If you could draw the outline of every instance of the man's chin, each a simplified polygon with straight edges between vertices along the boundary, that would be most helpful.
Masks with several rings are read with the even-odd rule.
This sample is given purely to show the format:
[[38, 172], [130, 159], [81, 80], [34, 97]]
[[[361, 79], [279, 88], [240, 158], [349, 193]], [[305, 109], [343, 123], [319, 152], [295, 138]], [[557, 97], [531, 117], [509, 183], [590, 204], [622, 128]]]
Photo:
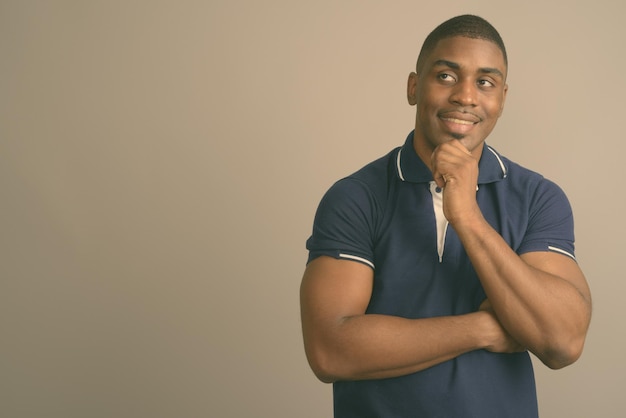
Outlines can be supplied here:
[[476, 149], [479, 148], [482, 143], [482, 141], [481, 141], [477, 143], [471, 136], [455, 134], [450, 134], [449, 138], [451, 139], [449, 140], [456, 140], [460, 142], [468, 151], [472, 152]]

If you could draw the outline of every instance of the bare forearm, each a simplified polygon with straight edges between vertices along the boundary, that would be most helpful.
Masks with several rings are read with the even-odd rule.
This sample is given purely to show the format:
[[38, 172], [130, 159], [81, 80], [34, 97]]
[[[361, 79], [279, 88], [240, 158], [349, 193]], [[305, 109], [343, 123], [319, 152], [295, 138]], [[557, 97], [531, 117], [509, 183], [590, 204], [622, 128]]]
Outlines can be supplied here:
[[473, 153], [459, 141], [448, 141], [436, 147], [431, 158], [433, 177], [439, 187], [443, 187], [443, 210], [446, 218], [457, 233], [475, 269], [498, 319], [509, 333], [520, 343], [526, 346], [550, 367], [562, 367], [572, 362], [580, 355], [590, 317], [590, 296], [584, 276], [574, 261], [562, 255], [545, 252], [534, 252], [518, 256], [497, 232], [486, 221], [476, 200], [476, 186], [478, 182], [478, 165], [481, 152]]
[[309, 357], [318, 377], [324, 381], [373, 379], [394, 377], [419, 371], [456, 357], [466, 352], [487, 346], [489, 326], [487, 314], [482, 311], [465, 315], [412, 320], [398, 317], [379, 315], [360, 315], [342, 319], [329, 334], [316, 336], [316, 342], [309, 345]]
[[306, 353], [311, 367], [319, 379], [326, 382], [396, 377], [422, 370], [470, 351], [482, 348], [496, 352], [511, 352], [525, 350], [504, 329], [491, 311], [484, 309], [463, 315], [418, 319], [411, 319], [394, 316], [367, 314], [366, 310], [372, 294], [373, 272], [370, 268], [360, 263], [328, 257], [319, 257], [307, 265], [301, 286], [301, 304], [302, 328]]
[[583, 289], [579, 289], [563, 278], [538, 269], [530, 265], [514, 252], [494, 229], [490, 227], [484, 219], [480, 218], [477, 222], [456, 225], [455, 228], [469, 256], [497, 316], [501, 323], [514, 338], [527, 347], [549, 366], [556, 368], [569, 364], [577, 358], [580, 353], [588, 325], [590, 313], [590, 303]]

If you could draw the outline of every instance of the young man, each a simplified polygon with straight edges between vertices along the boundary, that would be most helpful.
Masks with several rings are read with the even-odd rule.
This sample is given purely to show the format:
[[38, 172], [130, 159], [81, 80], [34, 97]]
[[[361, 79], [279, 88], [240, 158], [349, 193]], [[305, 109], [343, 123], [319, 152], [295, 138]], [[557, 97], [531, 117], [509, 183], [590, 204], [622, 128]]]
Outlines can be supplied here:
[[502, 112], [506, 96], [507, 55], [498, 31], [482, 18], [465, 14], [442, 23], [426, 38], [418, 59], [416, 72], [409, 75], [407, 92], [409, 104], [417, 106], [416, 122], [404, 145], [332, 186], [321, 201], [307, 245], [310, 255], [301, 286], [302, 323], [305, 348], [311, 367], [320, 380], [334, 383], [335, 417], [537, 417], [536, 389], [529, 350], [551, 369], [565, 367], [580, 357], [590, 319], [591, 301], [588, 285], [574, 258], [573, 216], [565, 194], [554, 183], [504, 158], [484, 143]]

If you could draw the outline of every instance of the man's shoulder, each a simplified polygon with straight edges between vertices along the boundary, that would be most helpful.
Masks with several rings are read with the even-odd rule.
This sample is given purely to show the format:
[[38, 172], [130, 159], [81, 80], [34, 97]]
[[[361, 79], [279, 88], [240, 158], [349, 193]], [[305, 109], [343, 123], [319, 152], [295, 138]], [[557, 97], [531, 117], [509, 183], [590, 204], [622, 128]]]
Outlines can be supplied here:
[[489, 147], [497, 156], [498, 160], [500, 160], [505, 168], [505, 177], [509, 180], [506, 185], [510, 186], [513, 182], [513, 184], [528, 186], [547, 182], [551, 182], [539, 172], [509, 158], [505, 155], [501, 154], [493, 148]]
[[504, 162], [507, 167], [508, 175], [512, 175], [517, 180], [535, 181], [539, 181], [544, 178], [539, 172], [522, 165], [512, 160], [505, 156], [499, 156]]
[[336, 207], [341, 206], [358, 207], [362, 209], [368, 207], [381, 209], [384, 204], [397, 176], [395, 169], [394, 161], [400, 148], [396, 148], [385, 155], [367, 164], [351, 174], [340, 179], [333, 184], [326, 193], [321, 203]]
[[387, 186], [390, 180], [392, 180], [397, 177], [394, 164], [396, 158], [400, 147], [397, 147], [385, 155], [367, 164], [355, 172], [341, 180], [354, 180], [374, 189]]
[[567, 200], [565, 193], [561, 187], [554, 181], [546, 177], [541, 173], [511, 160], [504, 156], [500, 156], [507, 168], [506, 180], [502, 185], [512, 192], [530, 203], [538, 199], [552, 199], [558, 197]]

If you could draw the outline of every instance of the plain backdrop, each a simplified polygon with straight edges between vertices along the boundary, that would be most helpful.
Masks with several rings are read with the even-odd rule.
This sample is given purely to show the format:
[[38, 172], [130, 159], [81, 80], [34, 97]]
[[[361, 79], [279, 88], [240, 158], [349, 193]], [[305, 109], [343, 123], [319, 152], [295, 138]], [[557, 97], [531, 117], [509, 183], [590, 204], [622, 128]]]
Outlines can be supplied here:
[[501, 31], [510, 56], [509, 91], [505, 112], [488, 142], [502, 154], [555, 180], [567, 192], [575, 212], [578, 260], [589, 280], [594, 300], [593, 318], [583, 358], [565, 370], [551, 371], [536, 362], [541, 417], [623, 417], [626, 413], [623, 391], [626, 386], [624, 307], [625, 167], [626, 69], [626, 7], [619, 0], [578, 1], [330, 1], [247, 0], [175, 1], [104, 0], [74, 1], [0, 1], [0, 416], [9, 418], [144, 417], [331, 417], [332, 387], [317, 381], [308, 367], [302, 347], [298, 294], [306, 257], [305, 245], [319, 199], [333, 182], [402, 144], [414, 121], [414, 109], [406, 103], [405, 85], [424, 37], [441, 21], [463, 12], [485, 16]]

